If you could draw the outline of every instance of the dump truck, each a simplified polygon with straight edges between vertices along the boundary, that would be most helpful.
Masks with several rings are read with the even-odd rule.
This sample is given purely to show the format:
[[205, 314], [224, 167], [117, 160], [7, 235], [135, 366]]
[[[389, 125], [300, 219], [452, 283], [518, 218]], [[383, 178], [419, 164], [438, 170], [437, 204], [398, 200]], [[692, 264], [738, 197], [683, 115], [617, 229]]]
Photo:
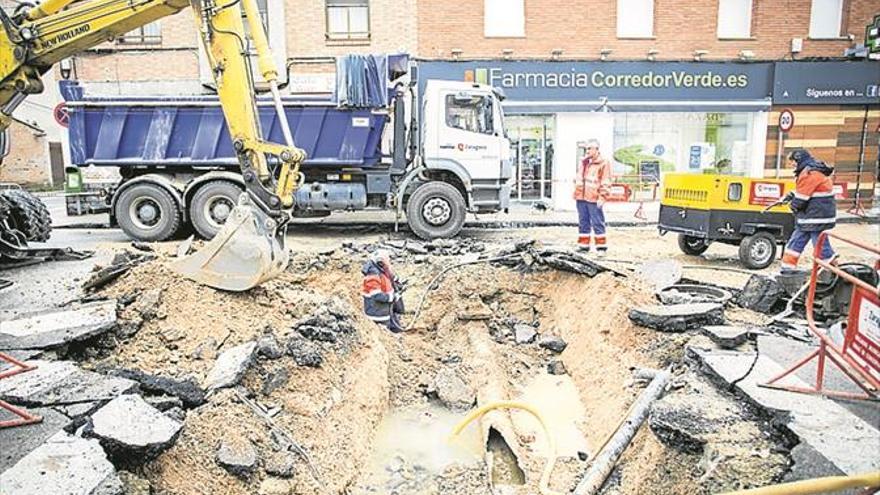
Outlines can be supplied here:
[[[463, 81], [418, 80], [418, 64], [402, 54], [383, 56], [347, 56], [337, 62], [337, 90], [332, 98], [282, 97], [282, 104], [296, 143], [306, 154], [292, 212], [293, 217], [327, 216], [335, 211], [394, 210], [420, 238], [429, 239], [454, 236], [461, 230], [467, 213], [491, 213], [507, 209], [510, 195], [511, 161], [501, 105], [504, 93], [492, 87]], [[75, 81], [61, 84], [69, 113], [70, 156], [73, 166], [117, 167], [122, 178], [105, 194], [112, 218], [132, 239], [158, 242], [173, 237], [181, 227], [189, 223], [200, 236], [211, 239], [224, 224], [244, 184], [217, 99], [210, 96], [166, 97], [88, 97]], [[269, 140], [283, 139], [271, 101], [258, 100], [263, 131]]]

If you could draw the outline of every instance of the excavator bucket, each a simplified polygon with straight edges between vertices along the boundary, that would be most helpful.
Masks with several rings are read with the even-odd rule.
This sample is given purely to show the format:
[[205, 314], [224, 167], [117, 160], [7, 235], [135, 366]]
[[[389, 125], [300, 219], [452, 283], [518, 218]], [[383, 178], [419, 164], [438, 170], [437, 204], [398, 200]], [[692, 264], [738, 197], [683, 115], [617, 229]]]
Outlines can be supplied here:
[[276, 222], [258, 208], [252, 204], [246, 195], [242, 195], [237, 206], [233, 209], [224, 225], [214, 238], [198, 251], [186, 256], [172, 264], [172, 269], [189, 279], [208, 286], [227, 291], [246, 291], [282, 273], [289, 262], [289, 255], [284, 244], [284, 228], [279, 229]]

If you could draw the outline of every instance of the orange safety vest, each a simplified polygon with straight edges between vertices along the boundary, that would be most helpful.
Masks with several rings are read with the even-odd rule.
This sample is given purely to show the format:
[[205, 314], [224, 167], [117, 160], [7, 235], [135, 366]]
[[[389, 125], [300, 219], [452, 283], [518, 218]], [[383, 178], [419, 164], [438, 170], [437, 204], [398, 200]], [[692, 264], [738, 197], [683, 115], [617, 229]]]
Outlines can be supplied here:
[[610, 193], [611, 177], [611, 169], [610, 164], [600, 156], [595, 160], [590, 160], [589, 157], [585, 157], [578, 168], [574, 196], [574, 200], [583, 200], [591, 202], [596, 202], [600, 199], [606, 199]]

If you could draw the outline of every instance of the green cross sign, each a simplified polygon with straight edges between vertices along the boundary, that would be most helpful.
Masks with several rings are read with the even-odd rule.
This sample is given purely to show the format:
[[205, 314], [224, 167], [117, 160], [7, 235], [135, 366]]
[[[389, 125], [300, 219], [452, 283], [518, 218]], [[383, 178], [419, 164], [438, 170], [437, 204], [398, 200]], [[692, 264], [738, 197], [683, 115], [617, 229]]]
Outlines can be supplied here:
[[873, 18], [873, 22], [866, 27], [865, 44], [869, 51], [869, 53], [880, 53], [880, 13]]

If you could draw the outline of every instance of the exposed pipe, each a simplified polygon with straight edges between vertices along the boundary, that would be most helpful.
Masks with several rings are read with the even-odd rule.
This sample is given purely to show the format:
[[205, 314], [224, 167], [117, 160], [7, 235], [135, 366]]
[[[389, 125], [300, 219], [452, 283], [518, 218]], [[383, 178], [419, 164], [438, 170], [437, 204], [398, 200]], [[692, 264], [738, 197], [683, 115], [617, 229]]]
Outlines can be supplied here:
[[502, 408], [509, 409], [517, 409], [525, 411], [529, 413], [537, 419], [541, 426], [547, 439], [550, 450], [550, 454], [547, 462], [542, 472], [539, 484], [539, 490], [542, 495], [563, 495], [554, 491], [549, 488], [549, 481], [556, 462], [557, 457], [554, 440], [540, 412], [532, 406], [525, 403], [513, 401], [499, 401], [484, 405], [474, 410], [454, 427], [451, 437], [457, 436], [468, 424], [493, 410]]
[[759, 488], [729, 492], [722, 495], [809, 495], [830, 492], [834, 492], [846, 489], [861, 488], [873, 488], [880, 487], [880, 471], [875, 471], [849, 476], [835, 476], [805, 480], [768, 486]]
[[646, 370], [639, 370], [640, 377], [651, 377], [652, 380], [633, 405], [625, 420], [591, 463], [586, 473], [573, 492], [574, 495], [594, 495], [598, 492], [613, 469], [621, 455], [626, 449], [648, 415], [650, 406], [663, 392], [670, 377], [670, 372], [666, 370]]

